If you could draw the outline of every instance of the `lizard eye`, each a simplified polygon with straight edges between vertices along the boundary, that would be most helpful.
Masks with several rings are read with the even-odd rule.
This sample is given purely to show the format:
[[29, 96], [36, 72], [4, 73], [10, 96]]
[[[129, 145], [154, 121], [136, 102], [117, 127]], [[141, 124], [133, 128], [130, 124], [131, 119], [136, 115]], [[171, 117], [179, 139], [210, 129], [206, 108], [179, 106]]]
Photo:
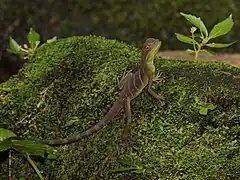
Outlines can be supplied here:
[[148, 46], [147, 44], [145, 47], [146, 50], [149, 50], [150, 48], [149, 44]]

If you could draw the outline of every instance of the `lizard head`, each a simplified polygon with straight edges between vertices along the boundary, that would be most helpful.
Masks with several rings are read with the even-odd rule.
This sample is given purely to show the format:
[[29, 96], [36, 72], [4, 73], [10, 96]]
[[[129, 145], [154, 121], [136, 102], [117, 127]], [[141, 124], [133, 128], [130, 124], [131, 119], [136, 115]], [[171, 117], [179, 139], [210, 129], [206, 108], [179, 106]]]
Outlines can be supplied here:
[[158, 52], [161, 45], [161, 41], [157, 40], [159, 39], [152, 38], [148, 38], [145, 42], [143, 46], [142, 53], [144, 60], [145, 63], [150, 62], [152, 62], [155, 56]]

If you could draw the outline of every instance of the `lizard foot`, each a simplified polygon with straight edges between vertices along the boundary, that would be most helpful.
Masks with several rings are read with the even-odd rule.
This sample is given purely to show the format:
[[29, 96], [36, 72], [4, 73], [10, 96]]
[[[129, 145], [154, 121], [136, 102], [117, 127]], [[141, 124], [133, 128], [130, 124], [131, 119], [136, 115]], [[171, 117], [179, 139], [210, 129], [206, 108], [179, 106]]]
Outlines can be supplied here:
[[157, 84], [162, 83], [164, 83], [164, 79], [160, 77], [163, 75], [161, 74], [163, 73], [159, 71], [155, 77], [153, 78], [153, 82], [156, 82]]
[[161, 106], [164, 106], [166, 104], [166, 100], [164, 96], [160, 94], [158, 94], [156, 98], [160, 103]]
[[166, 103], [166, 98], [165, 100], [164, 96], [160, 95], [157, 95], [161, 98], [159, 99], [161, 106], [164, 106]]
[[133, 135], [129, 127], [125, 127], [123, 131], [122, 136], [124, 144], [131, 145], [133, 145], [135, 142], [135, 138], [134, 140]]

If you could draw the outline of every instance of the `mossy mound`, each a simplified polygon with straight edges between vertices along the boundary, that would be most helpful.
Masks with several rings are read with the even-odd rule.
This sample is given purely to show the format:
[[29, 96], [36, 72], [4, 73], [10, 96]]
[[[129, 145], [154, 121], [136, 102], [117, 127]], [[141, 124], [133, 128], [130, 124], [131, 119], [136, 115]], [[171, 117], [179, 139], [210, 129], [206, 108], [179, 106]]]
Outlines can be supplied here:
[[[57, 148], [60, 155], [56, 160], [41, 160], [36, 163], [47, 179], [169, 179], [237, 179], [240, 175], [240, 146], [239, 142], [240, 128], [240, 69], [225, 64], [213, 62], [200, 62], [173, 60], [156, 59], [155, 63], [158, 70], [162, 70], [164, 82], [154, 86], [155, 91], [164, 95], [167, 99], [167, 105], [163, 107], [149, 95], [144, 92], [132, 102], [132, 128], [130, 145], [122, 136], [124, 114], [122, 113], [111, 123], [98, 133], [77, 143], [64, 146]], [[126, 69], [136, 68], [140, 58], [140, 50], [114, 40], [108, 40], [104, 38], [91, 36], [92, 37], [74, 37], [60, 40], [41, 46], [36, 53], [35, 57], [27, 63], [17, 76], [0, 85], [0, 111], [1, 125], [13, 131], [23, 137], [33, 139], [46, 139], [60, 137], [65, 137], [76, 132], [82, 132], [98, 121], [107, 111], [116, 98], [119, 91], [117, 86], [118, 82]], [[38, 179], [36, 175], [26, 160], [21, 158], [15, 153], [13, 156], [12, 165], [14, 177], [24, 176], [28, 179]], [[207, 115], [199, 115], [200, 106], [203, 106], [207, 103], [217, 106], [214, 110], [209, 110]], [[7, 178], [7, 160], [1, 163], [0, 177]], [[64, 124], [72, 118], [79, 119], [77, 123], [70, 127], [64, 129]], [[129, 167], [136, 170], [117, 172], [122, 167]]]

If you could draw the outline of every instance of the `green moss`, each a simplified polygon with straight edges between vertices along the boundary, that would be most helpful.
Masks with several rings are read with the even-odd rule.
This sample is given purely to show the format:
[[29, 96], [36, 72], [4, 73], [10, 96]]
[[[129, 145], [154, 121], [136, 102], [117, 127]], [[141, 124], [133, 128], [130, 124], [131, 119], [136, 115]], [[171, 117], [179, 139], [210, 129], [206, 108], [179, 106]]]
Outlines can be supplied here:
[[[156, 67], [163, 72], [163, 78], [165, 82], [154, 86], [155, 91], [163, 94], [167, 99], [167, 105], [163, 107], [146, 93], [143, 93], [132, 102], [133, 121], [132, 126], [131, 143], [127, 144], [122, 135], [124, 114], [120, 114], [114, 121], [98, 133], [77, 143], [57, 148], [59, 152], [58, 160], [51, 160], [37, 161], [40, 168], [48, 179], [171, 179], [221, 179], [236, 178], [240, 176], [239, 136], [240, 110], [240, 81], [236, 78], [240, 73], [239, 69], [222, 63], [156, 59]], [[27, 63], [17, 76], [0, 85], [0, 115], [2, 124], [24, 138], [43, 139], [61, 137], [65, 137], [76, 132], [81, 132], [96, 123], [106, 112], [117, 97], [118, 90], [117, 83], [123, 75], [125, 69], [136, 68], [140, 58], [140, 50], [117, 41], [91, 36], [89, 37], [74, 37], [60, 40], [41, 46], [36, 53], [35, 57]], [[18, 177], [22, 175], [30, 179], [37, 179], [36, 175], [26, 161], [15, 154], [13, 161], [13, 168], [14, 176]], [[140, 166], [146, 173], [124, 172], [120, 173], [112, 172], [123, 166], [122, 159], [133, 167]], [[217, 106], [216, 110], [210, 111], [205, 117], [199, 114], [199, 105], [195, 100], [198, 99], [203, 103], [210, 103]], [[80, 121], [75, 125], [68, 128], [63, 127], [66, 121], [76, 116]], [[1, 163], [0, 177], [7, 177], [7, 160]]]

